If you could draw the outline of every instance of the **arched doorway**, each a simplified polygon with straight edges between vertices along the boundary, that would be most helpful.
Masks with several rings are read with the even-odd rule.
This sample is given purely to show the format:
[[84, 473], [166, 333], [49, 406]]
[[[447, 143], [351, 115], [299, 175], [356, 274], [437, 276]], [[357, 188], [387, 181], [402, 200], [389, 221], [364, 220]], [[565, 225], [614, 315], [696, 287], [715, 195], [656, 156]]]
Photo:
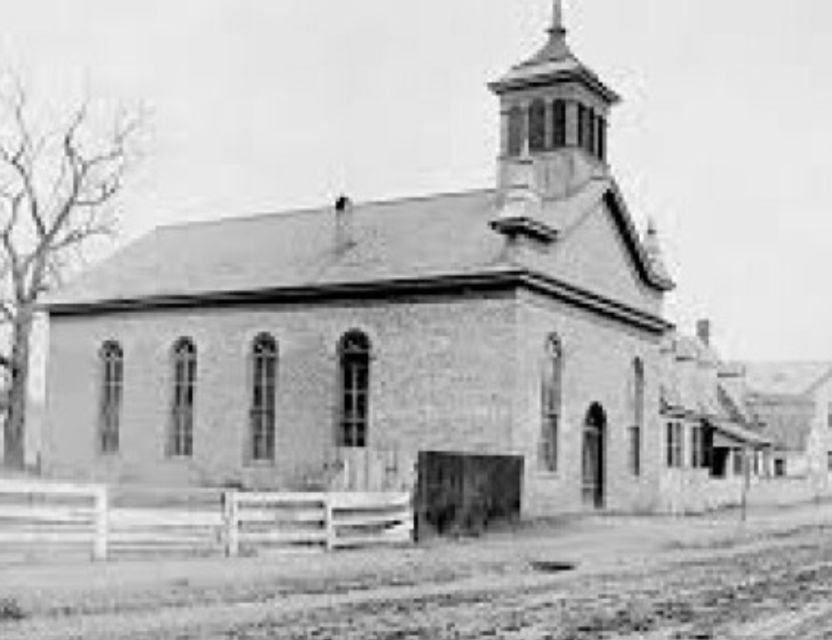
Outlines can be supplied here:
[[583, 479], [582, 488], [584, 504], [598, 509], [603, 508], [605, 497], [605, 442], [607, 421], [605, 412], [601, 405], [595, 403], [589, 408], [584, 425], [582, 452]]

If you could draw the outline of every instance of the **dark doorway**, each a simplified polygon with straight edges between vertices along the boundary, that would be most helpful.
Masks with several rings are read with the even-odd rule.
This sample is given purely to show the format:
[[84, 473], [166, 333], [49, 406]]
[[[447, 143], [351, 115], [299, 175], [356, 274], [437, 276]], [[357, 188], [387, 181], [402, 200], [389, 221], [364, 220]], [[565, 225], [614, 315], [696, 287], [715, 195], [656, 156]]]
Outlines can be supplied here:
[[493, 456], [443, 452], [420, 452], [418, 464], [418, 494], [416, 500], [417, 534], [420, 538], [431, 532], [444, 533], [477, 533], [493, 522], [517, 519], [520, 513], [521, 489], [523, 470], [523, 458], [516, 456]]
[[584, 504], [600, 509], [604, 507], [605, 493], [605, 455], [606, 415], [602, 407], [596, 403], [591, 406], [587, 414], [584, 426], [582, 456], [583, 470], [582, 474], [583, 484], [583, 496]]

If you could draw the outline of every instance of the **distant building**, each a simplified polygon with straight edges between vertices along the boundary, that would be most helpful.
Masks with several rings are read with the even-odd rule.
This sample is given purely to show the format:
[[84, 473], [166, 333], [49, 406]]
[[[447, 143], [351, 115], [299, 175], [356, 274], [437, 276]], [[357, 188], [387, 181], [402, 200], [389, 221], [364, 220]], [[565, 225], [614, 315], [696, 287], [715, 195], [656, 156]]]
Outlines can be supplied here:
[[739, 504], [750, 484], [772, 476], [772, 442], [761, 430], [747, 404], [739, 372], [721, 361], [710, 341], [710, 322], [700, 321], [696, 337], [673, 333], [669, 334], [662, 345], [661, 412], [665, 432], [665, 467], [661, 475], [660, 492], [661, 510], [669, 512], [697, 512]]
[[779, 476], [806, 476], [825, 486], [832, 464], [832, 362], [749, 362], [743, 364], [748, 405], [763, 425], [763, 433], [773, 441], [775, 448], [774, 472]]

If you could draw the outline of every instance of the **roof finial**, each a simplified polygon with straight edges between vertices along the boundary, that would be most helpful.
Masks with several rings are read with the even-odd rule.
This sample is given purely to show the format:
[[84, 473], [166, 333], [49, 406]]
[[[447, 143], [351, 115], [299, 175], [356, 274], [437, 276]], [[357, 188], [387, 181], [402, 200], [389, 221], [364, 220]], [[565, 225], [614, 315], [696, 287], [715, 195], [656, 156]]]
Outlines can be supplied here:
[[558, 36], [563, 36], [566, 32], [563, 21], [562, 0], [553, 0], [553, 8], [552, 25], [549, 30], [549, 32], [553, 37]]

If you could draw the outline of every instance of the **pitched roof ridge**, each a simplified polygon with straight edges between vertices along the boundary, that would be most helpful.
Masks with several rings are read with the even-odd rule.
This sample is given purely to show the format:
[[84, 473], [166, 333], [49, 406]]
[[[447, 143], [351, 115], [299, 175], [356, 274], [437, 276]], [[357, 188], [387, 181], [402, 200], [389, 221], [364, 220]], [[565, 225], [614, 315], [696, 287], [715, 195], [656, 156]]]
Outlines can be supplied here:
[[[252, 222], [270, 218], [281, 219], [311, 215], [320, 215], [330, 211], [331, 207], [325, 206], [318, 206], [267, 212], [224, 216], [215, 218], [191, 220], [159, 225], [150, 231], [178, 230], [200, 226], [217, 225], [234, 222]], [[431, 194], [407, 196], [402, 197], [361, 201], [353, 204], [356, 209], [362, 209], [438, 199], [462, 197], [488, 193], [497, 191], [492, 187], [480, 187], [466, 190], [442, 192]]]

